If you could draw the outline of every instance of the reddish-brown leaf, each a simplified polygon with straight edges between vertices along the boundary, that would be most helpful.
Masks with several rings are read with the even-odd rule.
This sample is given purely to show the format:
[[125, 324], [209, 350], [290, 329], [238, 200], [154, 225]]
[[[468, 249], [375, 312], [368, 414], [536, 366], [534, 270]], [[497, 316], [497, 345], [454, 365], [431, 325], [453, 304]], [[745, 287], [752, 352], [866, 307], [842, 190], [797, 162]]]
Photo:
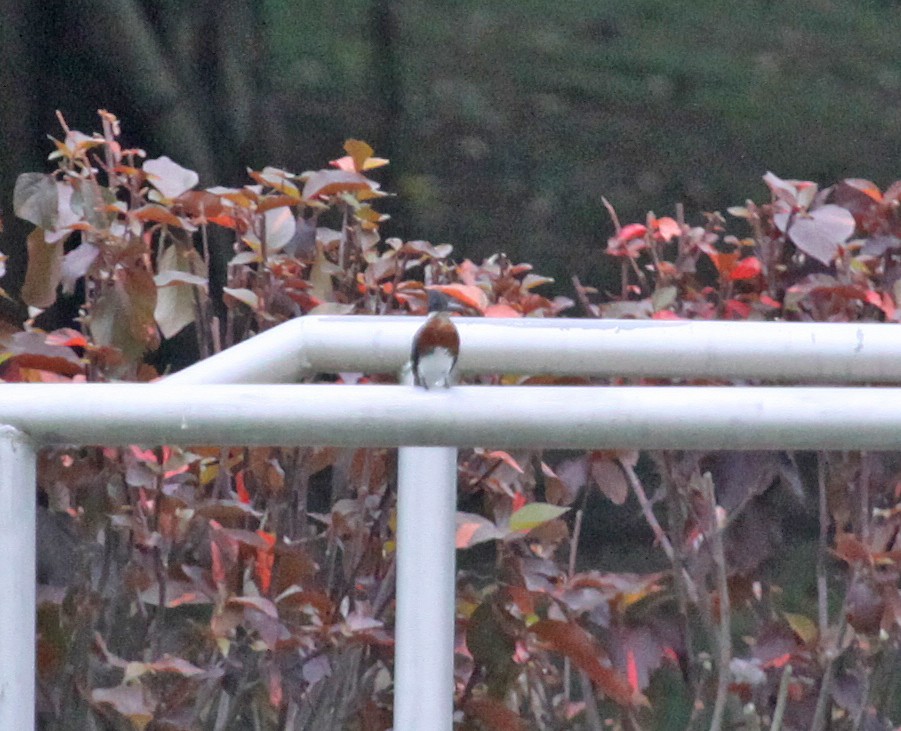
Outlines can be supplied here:
[[529, 727], [524, 720], [514, 711], [506, 706], [502, 701], [487, 696], [480, 698], [472, 698], [467, 702], [464, 710], [467, 716], [479, 722], [483, 727], [492, 731], [528, 731]]
[[641, 693], [634, 690], [626, 677], [614, 669], [601, 663], [608, 658], [593, 636], [574, 623], [555, 620], [542, 620], [530, 626], [530, 631], [552, 650], [571, 659], [575, 665], [588, 674], [600, 690], [609, 698], [621, 706], [632, 707], [647, 704], [647, 700]]
[[375, 189], [376, 184], [357, 172], [349, 172], [342, 170], [319, 170], [311, 175], [305, 183], [302, 195], [303, 199], [307, 201], [324, 198], [342, 193], [352, 193]]
[[160, 205], [152, 204], [148, 204], [131, 212], [130, 215], [136, 219], [143, 222], [156, 222], [181, 228], [185, 228], [185, 222], [166, 208]]

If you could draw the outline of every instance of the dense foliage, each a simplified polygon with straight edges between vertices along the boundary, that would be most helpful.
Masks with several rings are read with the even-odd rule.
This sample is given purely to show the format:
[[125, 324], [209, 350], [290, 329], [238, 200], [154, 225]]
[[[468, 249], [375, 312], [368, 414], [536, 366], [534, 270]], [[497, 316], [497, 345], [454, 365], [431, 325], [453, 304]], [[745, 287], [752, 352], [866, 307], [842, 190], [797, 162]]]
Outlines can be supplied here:
[[[901, 524], [898, 456], [869, 454], [591, 453], [565, 456], [493, 451], [487, 447], [461, 453], [456, 699], [461, 729], [666, 728], [890, 728], [901, 720], [893, 679], [901, 622], [897, 537]], [[287, 319], [312, 313], [422, 314], [427, 287], [439, 288], [478, 316], [551, 318], [576, 305], [589, 317], [897, 321], [901, 268], [901, 183], [883, 192], [866, 180], [846, 179], [827, 189], [766, 174], [771, 200], [712, 213], [694, 226], [681, 214], [621, 225], [608, 203], [616, 228], [603, 254], [622, 262], [617, 291], [600, 291], [574, 277], [575, 301], [536, 293], [550, 281], [499, 254], [482, 262], [454, 261], [451, 245], [381, 237], [380, 188], [369, 173], [387, 163], [355, 139], [329, 168], [297, 174], [271, 167], [248, 173], [253, 182], [242, 187], [197, 189], [198, 175], [167, 158], [147, 159], [142, 150], [121, 148], [118, 119], [102, 111], [102, 133], [88, 135], [66, 128], [53, 153], [54, 173], [24, 173], [16, 184], [14, 212], [36, 226], [27, 241], [29, 265], [21, 297], [34, 310], [24, 330], [3, 334], [0, 376], [7, 382], [152, 380], [166, 364], [155, 354], [165, 342], [191, 335], [204, 357]], [[383, 729], [390, 728], [394, 558], [394, 455], [390, 450], [195, 448], [137, 445], [130, 448], [59, 448], [43, 452], [40, 467], [38, 670], [40, 718], [47, 729]], [[593, 564], [582, 536], [585, 507], [599, 495], [620, 515], [640, 514], [654, 540], [643, 547], [652, 570], [634, 574]], [[220, 292], [208, 275], [211, 242], [224, 230], [235, 248]], [[45, 332], [40, 319], [74, 297], [79, 309], [72, 326]], [[793, 545], [811, 580], [784, 580], [784, 546]], [[812, 525], [810, 551], [785, 527]], [[513, 378], [487, 373], [480, 381], [503, 385]], [[353, 378], [387, 380], [390, 374], [359, 374]], [[553, 379], [522, 379], [539, 387]]]

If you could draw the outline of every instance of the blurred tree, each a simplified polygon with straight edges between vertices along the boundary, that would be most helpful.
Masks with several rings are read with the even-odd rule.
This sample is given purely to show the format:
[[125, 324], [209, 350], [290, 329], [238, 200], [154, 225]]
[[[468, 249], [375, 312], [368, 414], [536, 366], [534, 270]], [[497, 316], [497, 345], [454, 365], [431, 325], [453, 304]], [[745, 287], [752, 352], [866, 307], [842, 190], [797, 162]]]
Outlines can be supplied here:
[[624, 220], [642, 220], [648, 207], [663, 215], [681, 200], [696, 221], [701, 210], [720, 209], [761, 193], [763, 171], [824, 181], [859, 175], [885, 185], [897, 176], [897, 150], [901, 148], [901, 84], [896, 49], [901, 13], [898, 3], [806, 0], [775, 10], [770, 0], [727, 3], [705, 0], [687, 5], [658, 0], [617, 4], [463, 0], [441, 5], [421, 0], [341, 0], [326, 5], [308, 0], [202, 0], [195, 2], [120, 0], [50, 1], [40, 4], [1, 0], [3, 44], [0, 197], [9, 230], [0, 248], [14, 256], [25, 237], [11, 219], [9, 193], [16, 173], [41, 166], [44, 133], [55, 131], [58, 107], [76, 128], [91, 128], [99, 106], [116, 112], [153, 155], [166, 154], [201, 173], [202, 183], [233, 184], [243, 180], [244, 167], [272, 164], [299, 171], [317, 164], [350, 136], [373, 141], [377, 153], [394, 159], [384, 186], [400, 195], [388, 205], [391, 235], [449, 241], [473, 257], [502, 248], [513, 258], [531, 260], [565, 284], [572, 272], [599, 279], [607, 268], [601, 250], [612, 228], [600, 197], [610, 198]]

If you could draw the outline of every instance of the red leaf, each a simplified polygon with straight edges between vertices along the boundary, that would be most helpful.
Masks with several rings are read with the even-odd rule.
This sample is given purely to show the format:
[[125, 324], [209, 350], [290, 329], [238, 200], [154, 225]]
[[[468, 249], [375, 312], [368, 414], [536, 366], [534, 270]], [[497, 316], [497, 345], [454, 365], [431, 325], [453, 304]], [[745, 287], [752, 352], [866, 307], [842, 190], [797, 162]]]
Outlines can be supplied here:
[[266, 549], [258, 548], [256, 552], [256, 572], [260, 585], [260, 590], [266, 593], [270, 591], [275, 558], [274, 546], [276, 538], [274, 534], [259, 530], [258, 529], [257, 534], [267, 545]]
[[841, 532], [835, 539], [835, 554], [847, 563], [852, 565], [858, 563], [872, 564], [873, 562], [870, 550], [858, 539], [851, 533]]
[[747, 257], [737, 263], [728, 276], [731, 281], [736, 281], [754, 278], [761, 274], [761, 265], [759, 260], [755, 257]]
[[633, 223], [625, 226], [619, 231], [615, 238], [622, 242], [630, 241], [645, 236], [647, 229], [643, 224]]
[[47, 334], [44, 340], [47, 345], [73, 347], [87, 347], [88, 343], [83, 334], [71, 328], [62, 328]]
[[212, 576], [217, 586], [225, 585], [227, 577], [221, 550], [215, 540], [210, 540]]
[[251, 502], [251, 496], [246, 487], [245, 482], [245, 474], [244, 470], [242, 470], [236, 474], [235, 479], [236, 490], [239, 501], [244, 504], [249, 505]]
[[457, 300], [463, 304], [473, 308], [481, 312], [488, 306], [487, 296], [482, 289], [474, 285], [456, 284], [451, 284], [447, 285], [437, 285], [430, 288], [441, 292]]
[[748, 318], [751, 312], [751, 307], [746, 303], [736, 299], [730, 299], [725, 302], [725, 311], [726, 319], [739, 319], [743, 320]]
[[683, 319], [674, 312], [670, 310], [663, 310], [655, 312], [651, 315], [651, 319], [660, 320], [678, 320]]
[[634, 692], [640, 690], [640, 685], [638, 669], [634, 649], [630, 648], [627, 651], [627, 679]]

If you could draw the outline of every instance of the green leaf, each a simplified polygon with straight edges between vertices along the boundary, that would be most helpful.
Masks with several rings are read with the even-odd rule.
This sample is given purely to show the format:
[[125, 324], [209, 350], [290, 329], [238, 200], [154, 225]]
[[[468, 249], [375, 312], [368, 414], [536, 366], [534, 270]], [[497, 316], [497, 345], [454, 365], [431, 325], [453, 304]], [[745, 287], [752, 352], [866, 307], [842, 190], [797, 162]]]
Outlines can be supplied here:
[[154, 316], [157, 294], [153, 278], [145, 269], [117, 269], [112, 286], [108, 286], [95, 303], [90, 314], [91, 334], [98, 345], [117, 348], [129, 359], [138, 359], [148, 350], [155, 349], [158, 343], [157, 325]]
[[570, 508], [557, 506], [547, 503], [536, 502], [525, 505], [510, 516], [509, 526], [510, 532], [525, 533], [542, 524], [559, 517], [567, 512]]
[[18, 217], [28, 221], [43, 229], [55, 229], [57, 220], [58, 198], [56, 182], [52, 176], [40, 173], [24, 173], [19, 176], [15, 185], [13, 199], [14, 212]]

